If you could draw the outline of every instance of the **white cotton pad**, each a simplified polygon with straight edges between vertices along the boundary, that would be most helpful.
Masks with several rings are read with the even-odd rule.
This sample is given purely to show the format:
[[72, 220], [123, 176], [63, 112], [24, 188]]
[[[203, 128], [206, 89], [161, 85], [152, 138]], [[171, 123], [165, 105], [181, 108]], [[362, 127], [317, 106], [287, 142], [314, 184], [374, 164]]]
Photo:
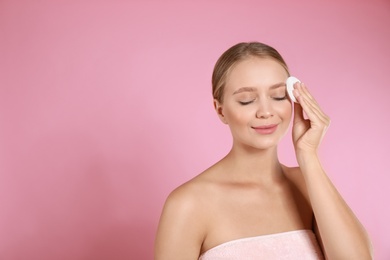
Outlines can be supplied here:
[[298, 102], [294, 96], [293, 93], [294, 88], [293, 87], [296, 82], [300, 82], [300, 80], [292, 76], [290, 76], [286, 81], [286, 85], [288, 94], [290, 98], [293, 102]]

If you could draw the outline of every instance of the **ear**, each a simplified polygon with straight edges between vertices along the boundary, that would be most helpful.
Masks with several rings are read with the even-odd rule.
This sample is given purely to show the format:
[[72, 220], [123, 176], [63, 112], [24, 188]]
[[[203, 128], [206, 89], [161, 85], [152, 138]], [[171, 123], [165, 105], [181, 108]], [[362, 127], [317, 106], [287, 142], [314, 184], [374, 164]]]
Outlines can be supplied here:
[[223, 112], [223, 104], [218, 101], [219, 100], [214, 99], [213, 104], [214, 102], [214, 107], [216, 111], [218, 116], [223, 123], [226, 124], [227, 124], [227, 121]]

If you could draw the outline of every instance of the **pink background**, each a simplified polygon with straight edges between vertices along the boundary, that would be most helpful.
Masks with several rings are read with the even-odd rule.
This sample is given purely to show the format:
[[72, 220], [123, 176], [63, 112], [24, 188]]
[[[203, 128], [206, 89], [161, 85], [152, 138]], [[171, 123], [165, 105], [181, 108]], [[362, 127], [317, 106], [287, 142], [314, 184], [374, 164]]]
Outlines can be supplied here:
[[[204, 170], [228, 152], [231, 142], [229, 129], [219, 121], [212, 107], [210, 79], [214, 63], [222, 52], [237, 42], [255, 40], [267, 43], [277, 48], [285, 58], [293, 74], [305, 82], [333, 121], [321, 149], [324, 166], [333, 181], [369, 232], [376, 252], [376, 259], [390, 259], [389, 201], [390, 197], [388, 161], [390, 142], [390, 88], [389, 81], [390, 55], [390, 3], [386, 0], [364, 1], [141, 1], [1, 1], [0, 7], [0, 259], [152, 259], [154, 238], [164, 200], [172, 189]], [[280, 145], [280, 156], [287, 165], [296, 164], [289, 135]]]

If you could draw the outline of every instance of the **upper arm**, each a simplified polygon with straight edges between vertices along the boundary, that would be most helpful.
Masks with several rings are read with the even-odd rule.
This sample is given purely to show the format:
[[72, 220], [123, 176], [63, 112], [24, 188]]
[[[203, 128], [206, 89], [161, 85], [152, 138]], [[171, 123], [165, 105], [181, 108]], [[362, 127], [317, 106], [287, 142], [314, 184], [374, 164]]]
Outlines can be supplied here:
[[203, 240], [203, 228], [201, 216], [197, 200], [190, 193], [179, 188], [170, 194], [165, 203], [160, 220], [155, 243], [155, 260], [194, 259], [198, 260]]

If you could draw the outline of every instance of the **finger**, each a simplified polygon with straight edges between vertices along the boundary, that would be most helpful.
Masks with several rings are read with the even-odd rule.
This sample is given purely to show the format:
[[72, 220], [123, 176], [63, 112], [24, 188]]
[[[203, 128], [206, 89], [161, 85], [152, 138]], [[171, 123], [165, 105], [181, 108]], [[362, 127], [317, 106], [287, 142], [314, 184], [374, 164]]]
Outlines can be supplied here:
[[312, 96], [307, 87], [304, 83], [301, 83], [300, 88], [301, 95], [305, 96], [307, 100], [307, 104], [308, 103], [314, 106], [319, 112], [323, 113], [322, 110], [319, 105], [315, 98]]
[[321, 115], [319, 115], [312, 103], [311, 104], [309, 99], [303, 95], [299, 95], [298, 98], [298, 100], [304, 112], [307, 116], [308, 119], [313, 122], [322, 121], [321, 119]]
[[301, 105], [303, 110], [307, 116], [310, 121], [315, 125], [322, 127], [328, 127], [330, 123], [330, 121], [329, 117], [325, 115], [322, 111], [320, 112], [317, 110], [318, 106], [313, 105], [310, 101], [309, 99], [305, 98], [304, 94], [299, 96], [299, 101]]
[[309, 109], [311, 109], [313, 113], [312, 112], [312, 116], [311, 120], [314, 120], [313, 116], [317, 115], [319, 118], [323, 117], [321, 109], [320, 109], [318, 104], [313, 97], [309, 92], [306, 87], [304, 83], [297, 82], [294, 86], [294, 94], [300, 102], [301, 103], [305, 101], [306, 105], [307, 106], [303, 106], [304, 113], [305, 112], [308, 116]]
[[308, 90], [308, 89], [305, 83], [302, 82], [301, 81], [300, 86], [302, 93], [306, 94], [309, 98], [310, 99], [314, 101], [316, 100], [314, 98]]
[[[312, 110], [315, 115], [317, 115], [317, 117], [323, 121], [326, 121], [328, 117], [325, 114], [320, 107], [318, 103], [309, 92], [306, 86], [303, 83], [298, 86], [299, 95], [303, 97], [304, 101], [307, 105], [307, 108]], [[307, 112], [306, 109], [305, 112]]]

